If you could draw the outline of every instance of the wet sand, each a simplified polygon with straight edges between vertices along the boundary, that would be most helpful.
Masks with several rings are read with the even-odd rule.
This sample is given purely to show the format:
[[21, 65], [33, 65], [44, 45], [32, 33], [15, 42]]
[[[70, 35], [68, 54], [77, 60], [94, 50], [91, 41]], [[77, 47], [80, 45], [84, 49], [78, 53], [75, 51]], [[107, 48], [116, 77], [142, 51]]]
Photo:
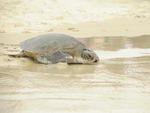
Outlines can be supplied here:
[[[79, 40], [86, 44], [90, 48], [94, 49], [100, 58], [102, 60], [96, 65], [69, 65], [62, 63], [51, 65], [38, 64], [31, 60], [26, 58], [13, 58], [2, 54], [8, 52], [13, 52], [19, 47], [15, 44], [8, 44], [9, 35], [5, 35], [4, 41], [0, 44], [0, 100], [0, 112], [5, 113], [73, 113], [114, 113], [148, 113], [150, 110], [150, 69], [150, 46], [149, 44], [150, 40], [150, 36], [129, 37], [102, 37], [80, 38]], [[16, 38], [21, 36], [16, 34]]]

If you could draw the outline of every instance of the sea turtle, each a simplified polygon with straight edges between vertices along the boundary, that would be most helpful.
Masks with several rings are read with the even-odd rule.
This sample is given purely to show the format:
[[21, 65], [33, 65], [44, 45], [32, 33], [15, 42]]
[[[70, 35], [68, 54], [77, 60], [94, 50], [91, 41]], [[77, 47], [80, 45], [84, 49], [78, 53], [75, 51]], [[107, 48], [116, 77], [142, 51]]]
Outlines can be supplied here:
[[91, 64], [96, 63], [100, 60], [99, 59], [95, 52], [91, 50], [86, 48], [86, 46], [76, 39], [74, 37], [63, 34], [47, 34], [45, 35], [41, 35], [21, 42], [20, 46], [22, 50], [20, 54], [16, 55], [17, 56], [24, 56], [33, 58], [40, 63], [49, 64], [51, 63], [66, 62], [69, 64], [74, 64], [78, 63], [85, 64]]

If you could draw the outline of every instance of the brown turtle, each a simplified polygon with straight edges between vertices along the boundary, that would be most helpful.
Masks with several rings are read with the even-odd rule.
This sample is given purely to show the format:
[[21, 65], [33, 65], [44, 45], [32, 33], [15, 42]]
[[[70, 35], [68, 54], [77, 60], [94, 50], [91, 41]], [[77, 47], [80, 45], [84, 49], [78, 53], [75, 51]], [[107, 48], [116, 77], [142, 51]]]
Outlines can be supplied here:
[[25, 56], [33, 58], [37, 61], [41, 63], [47, 64], [54, 63], [62, 62], [66, 62], [69, 64], [79, 63], [84, 64], [91, 64], [96, 63], [100, 60], [99, 59], [95, 52], [91, 50], [86, 48], [86, 46], [76, 39], [74, 37], [63, 34], [45, 34], [47, 35], [43, 35], [32, 38], [24, 41], [20, 44], [22, 51], [18, 56]]

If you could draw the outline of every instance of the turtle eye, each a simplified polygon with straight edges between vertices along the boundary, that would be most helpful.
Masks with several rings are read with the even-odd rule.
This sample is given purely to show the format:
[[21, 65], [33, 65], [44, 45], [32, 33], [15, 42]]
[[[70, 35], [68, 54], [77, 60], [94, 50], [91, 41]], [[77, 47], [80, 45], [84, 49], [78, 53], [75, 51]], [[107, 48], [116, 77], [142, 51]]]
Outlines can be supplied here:
[[92, 60], [93, 58], [94, 57], [90, 54], [88, 54], [86, 55], [88, 59]]
[[92, 55], [86, 52], [84, 53], [82, 53], [81, 56], [83, 59], [89, 60], [93, 60], [94, 58]]

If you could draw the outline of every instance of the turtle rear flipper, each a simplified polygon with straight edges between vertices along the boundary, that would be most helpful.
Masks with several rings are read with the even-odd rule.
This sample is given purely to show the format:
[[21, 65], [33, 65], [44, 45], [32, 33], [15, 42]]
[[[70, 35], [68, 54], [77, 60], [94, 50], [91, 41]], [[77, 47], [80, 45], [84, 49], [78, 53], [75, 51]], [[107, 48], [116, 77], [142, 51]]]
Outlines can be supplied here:
[[47, 54], [35, 56], [34, 59], [40, 63], [47, 64], [55, 64], [61, 62], [66, 62], [66, 59], [69, 55], [63, 52], [59, 51], [57, 52], [56, 52], [52, 54]]
[[20, 45], [14, 44], [10, 44], [0, 43], [0, 54], [9, 56], [14, 57], [24, 57], [25, 56], [24, 51], [21, 50], [19, 46]]
[[24, 52], [24, 51], [19, 52], [21, 53], [15, 54], [7, 54], [8, 56], [15, 57], [26, 57], [25, 53]]

